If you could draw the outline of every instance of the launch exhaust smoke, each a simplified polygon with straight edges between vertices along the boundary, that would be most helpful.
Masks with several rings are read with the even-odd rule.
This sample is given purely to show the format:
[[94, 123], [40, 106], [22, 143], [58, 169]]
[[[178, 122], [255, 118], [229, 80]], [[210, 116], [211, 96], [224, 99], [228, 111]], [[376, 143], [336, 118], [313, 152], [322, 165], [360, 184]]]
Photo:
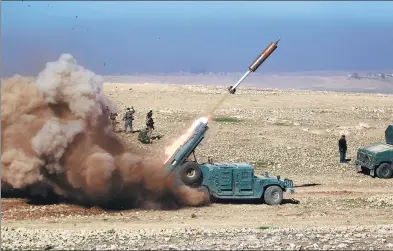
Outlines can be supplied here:
[[112, 112], [115, 108], [102, 93], [103, 78], [77, 64], [75, 59], [69, 54], [62, 54], [58, 61], [47, 63], [46, 68], [40, 73], [35, 81], [19, 77], [3, 81], [1, 88], [2, 93], [1, 98], [2, 110], [1, 122], [2, 152], [1, 156], [2, 166], [1, 185], [2, 193], [15, 189], [25, 191], [35, 196], [45, 197], [50, 193], [54, 193], [63, 198], [77, 203], [107, 206], [115, 204], [129, 207], [168, 208], [176, 208], [183, 205], [199, 206], [209, 202], [209, 197], [205, 192], [183, 185], [174, 185], [174, 175], [168, 176], [160, 158], [152, 158], [138, 155], [126, 150], [111, 129], [108, 114], [104, 114], [104, 108], [108, 106]]

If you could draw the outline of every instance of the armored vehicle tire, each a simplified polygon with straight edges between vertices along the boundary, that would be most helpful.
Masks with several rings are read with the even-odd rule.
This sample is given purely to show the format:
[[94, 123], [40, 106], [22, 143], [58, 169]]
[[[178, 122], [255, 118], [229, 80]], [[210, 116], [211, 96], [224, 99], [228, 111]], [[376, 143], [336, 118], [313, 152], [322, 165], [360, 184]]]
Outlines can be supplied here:
[[385, 179], [392, 178], [393, 174], [393, 169], [391, 164], [387, 163], [382, 163], [381, 166], [380, 164], [376, 170], [376, 173], [379, 178]]
[[180, 177], [183, 182], [187, 185], [191, 186], [192, 185], [200, 185], [201, 177], [202, 177], [202, 173], [200, 169], [199, 164], [195, 162], [185, 162], [181, 167], [179, 171]]
[[283, 192], [281, 188], [281, 187], [274, 185], [273, 186], [269, 186], [265, 191], [263, 197], [266, 204], [271, 205], [280, 205], [283, 199]]

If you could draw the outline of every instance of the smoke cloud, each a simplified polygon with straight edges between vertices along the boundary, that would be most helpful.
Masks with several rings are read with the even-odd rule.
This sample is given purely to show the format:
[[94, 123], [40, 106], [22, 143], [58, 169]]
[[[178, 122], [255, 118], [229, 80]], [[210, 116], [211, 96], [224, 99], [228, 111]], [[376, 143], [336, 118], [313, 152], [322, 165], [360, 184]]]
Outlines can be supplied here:
[[46, 67], [34, 80], [18, 76], [3, 81], [1, 88], [1, 121], [2, 151], [1, 160], [2, 164], [1, 185], [2, 193], [14, 189], [26, 191], [31, 195], [45, 197], [53, 193], [63, 198], [77, 203], [106, 206], [117, 204], [129, 207], [141, 207], [170, 208], [184, 205], [197, 206], [208, 203], [208, 196], [205, 191], [192, 188], [175, 182], [175, 175], [167, 175], [161, 159], [137, 155], [127, 151], [111, 129], [108, 116], [103, 109], [108, 106], [112, 112], [116, 107], [102, 94], [103, 78], [77, 64], [76, 60], [69, 54], [62, 54], [57, 62], [48, 62]]

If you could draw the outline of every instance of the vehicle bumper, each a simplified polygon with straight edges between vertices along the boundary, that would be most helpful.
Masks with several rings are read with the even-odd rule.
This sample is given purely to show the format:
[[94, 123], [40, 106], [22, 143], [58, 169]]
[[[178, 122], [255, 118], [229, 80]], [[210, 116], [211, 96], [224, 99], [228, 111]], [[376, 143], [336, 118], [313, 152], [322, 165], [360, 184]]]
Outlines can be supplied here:
[[366, 171], [370, 173], [370, 175], [374, 177], [375, 175], [375, 170], [374, 166], [367, 164], [358, 160], [356, 160], [355, 163], [355, 168], [357, 171], [358, 172], [362, 172]]
[[295, 192], [294, 188], [287, 188], [287, 192], [288, 190], [291, 194]]
[[360, 165], [356, 164], [355, 167], [356, 171], [358, 172], [362, 172], [362, 167]]
[[284, 179], [284, 183], [286, 188], [286, 191], [289, 191], [290, 193], [294, 193], [295, 191], [293, 184], [293, 181], [288, 179]]
[[361, 168], [374, 169], [373, 165], [372, 164], [363, 162], [359, 160], [356, 160], [355, 162], [355, 166], [357, 170], [361, 171], [363, 169]]

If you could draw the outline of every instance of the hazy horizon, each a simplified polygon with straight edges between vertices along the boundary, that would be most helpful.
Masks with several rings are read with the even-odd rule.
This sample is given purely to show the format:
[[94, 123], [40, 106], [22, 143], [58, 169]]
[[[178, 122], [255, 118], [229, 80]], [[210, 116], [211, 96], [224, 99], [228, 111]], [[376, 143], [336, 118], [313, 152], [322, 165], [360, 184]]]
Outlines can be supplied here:
[[243, 72], [257, 55], [271, 42], [281, 38], [279, 47], [258, 72], [263, 74], [284, 72], [325, 71], [345, 72], [393, 69], [393, 16], [393, 2], [236, 2], [75, 2], [57, 1], [41, 2], [2, 2], [1, 26], [2, 30], [2, 77], [7, 77], [17, 73], [23, 75], [35, 75], [44, 68], [46, 62], [57, 60], [62, 53], [70, 53], [77, 59], [79, 64], [101, 75], [115, 75], [186, 72], [197, 73], [220, 72]]

